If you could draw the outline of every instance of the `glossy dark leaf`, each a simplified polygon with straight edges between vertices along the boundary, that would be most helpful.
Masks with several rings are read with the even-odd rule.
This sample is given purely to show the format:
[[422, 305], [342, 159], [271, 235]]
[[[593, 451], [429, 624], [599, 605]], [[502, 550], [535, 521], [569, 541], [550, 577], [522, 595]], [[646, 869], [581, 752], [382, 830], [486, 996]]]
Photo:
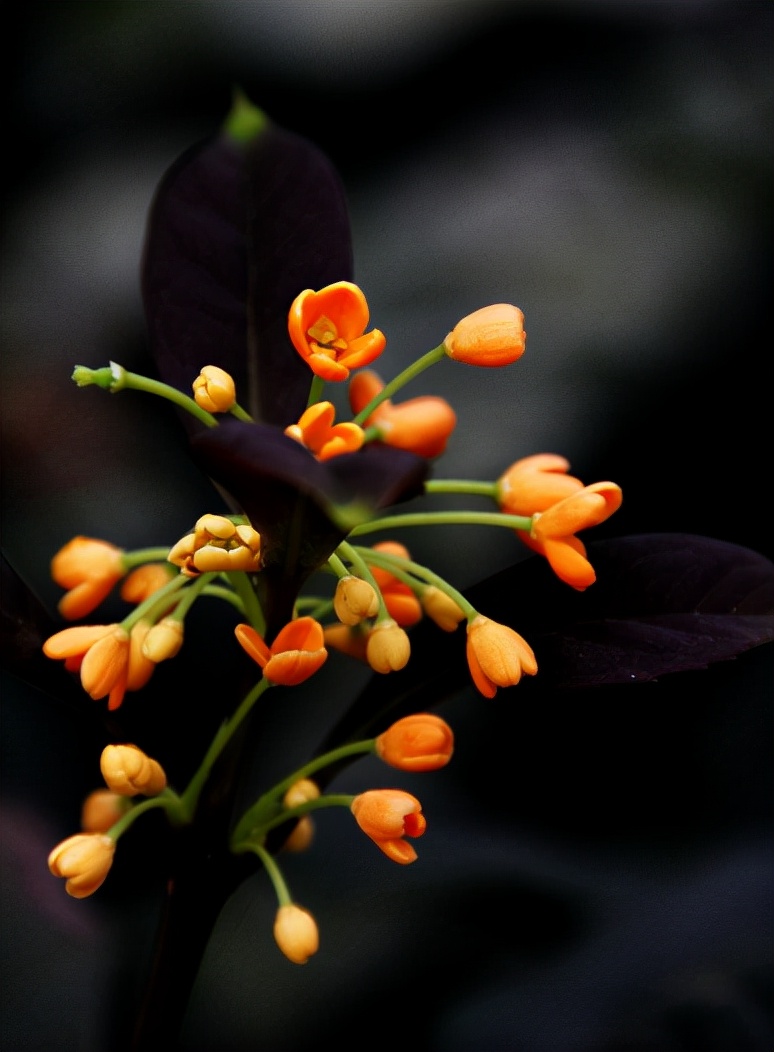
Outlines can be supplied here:
[[308, 450], [273, 427], [226, 420], [216, 428], [206, 430], [192, 438], [192, 452], [199, 466], [230, 494], [262, 536], [263, 569], [257, 580], [272, 633], [285, 623], [301, 585], [330, 555], [355, 524], [392, 504], [421, 495], [429, 468], [426, 460], [405, 452], [384, 447], [370, 447], [320, 463]]
[[[239, 142], [223, 131], [186, 152], [173, 164], [160, 182], [149, 216], [142, 268], [142, 293], [150, 341], [161, 379], [187, 393], [203, 365], [215, 364], [231, 373], [237, 383], [237, 398], [256, 420], [284, 426], [297, 420], [304, 409], [312, 376], [288, 338], [287, 314], [294, 297], [305, 288], [317, 288], [352, 277], [352, 249], [347, 205], [339, 176], [325, 156], [312, 143], [268, 122], [249, 142]], [[202, 426], [186, 416], [186, 423], [192, 432]]]
[[[647, 682], [668, 674], [697, 670], [735, 657], [749, 649], [774, 640], [774, 564], [757, 552], [707, 537], [677, 534], [646, 534], [588, 543], [587, 549], [598, 579], [586, 592], [577, 592], [557, 580], [541, 557], [531, 557], [496, 574], [465, 592], [480, 612], [515, 629], [533, 645], [539, 665], [538, 675], [496, 695], [495, 701], [529, 703], [542, 691]], [[401, 715], [434, 707], [471, 683], [465, 656], [464, 625], [449, 635], [425, 620], [411, 630], [412, 656], [405, 669], [386, 677], [375, 676], [323, 744], [320, 751], [342, 741], [375, 734]]]

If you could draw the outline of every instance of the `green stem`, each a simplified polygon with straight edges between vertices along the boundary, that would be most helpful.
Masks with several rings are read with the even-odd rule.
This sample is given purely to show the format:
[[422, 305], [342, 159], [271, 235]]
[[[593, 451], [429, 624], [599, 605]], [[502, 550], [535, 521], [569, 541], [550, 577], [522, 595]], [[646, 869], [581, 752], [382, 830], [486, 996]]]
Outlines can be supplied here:
[[226, 575], [241, 601], [244, 615], [249, 623], [262, 638], [266, 629], [266, 622], [260, 602], [251, 582], [249, 575], [244, 572], [233, 572]]
[[498, 486], [497, 482], [488, 482], [472, 480], [438, 479], [426, 481], [424, 486], [426, 494], [437, 493], [451, 493], [480, 495], [497, 499]]
[[381, 621], [390, 617], [380, 588], [369, 567], [357, 548], [345, 541], [340, 543], [338, 549], [357, 571], [358, 575], [372, 586], [379, 600], [379, 609], [376, 620]]
[[315, 374], [312, 380], [307, 404], [307, 408], [322, 400], [322, 393], [323, 395], [325, 381], [319, 376]]
[[250, 414], [237, 403], [235, 403], [229, 411], [235, 418], [243, 422], [251, 423], [254, 422]]
[[531, 529], [532, 517], [519, 516], [493, 512], [471, 512], [449, 511], [447, 512], [434, 512], [401, 514], [373, 520], [354, 526], [350, 531], [349, 536], [360, 536], [368, 533], [400, 527], [436, 525], [486, 525], [499, 526], [527, 532]]
[[349, 808], [356, 794], [329, 794], [305, 801], [291, 808], [284, 808], [278, 813], [274, 812], [267, 820], [250, 828], [246, 838], [238, 837], [236, 830], [232, 838], [232, 851], [238, 854], [256, 844], [262, 842], [271, 830], [310, 813], [310, 812], [330, 807], [344, 806]]
[[165, 547], [154, 547], [134, 550], [130, 552], [125, 552], [122, 556], [122, 560], [124, 567], [128, 570], [140, 565], [152, 562], [166, 562], [170, 550], [170, 546]]
[[211, 597], [222, 599], [230, 603], [243, 617], [246, 616], [242, 602], [232, 589], [221, 585], [209, 584], [202, 590], [202, 594]]
[[386, 384], [382, 390], [354, 417], [352, 422], [362, 425], [379, 405], [426, 369], [444, 358], [446, 354], [445, 345], [441, 344], [421, 357], [396, 376], [393, 380]]
[[135, 624], [144, 619], [154, 622], [160, 615], [160, 611], [166, 610], [169, 606], [171, 597], [188, 583], [189, 579], [179, 573], [169, 581], [166, 585], [152, 593], [149, 597], [136, 607], [121, 623], [125, 631], [130, 631]]
[[251, 852], [258, 856], [262, 863], [272, 884], [276, 894], [279, 906], [293, 905], [293, 900], [288, 887], [276, 862], [272, 855], [259, 843], [245, 842], [236, 849], [237, 853]]
[[478, 612], [460, 591], [456, 589], [447, 581], [423, 565], [402, 558], [379, 552], [369, 548], [362, 548], [365, 557], [374, 564], [388, 570], [397, 576], [403, 577], [406, 570], [430, 584], [434, 585], [449, 596], [461, 609], [469, 622]]
[[[247, 810], [237, 824], [232, 837], [232, 845], [242, 841], [250, 834], [262, 812], [267, 811], [267, 806], [281, 799], [290, 787], [303, 778], [307, 778], [324, 768], [342, 759], [352, 756], [366, 754], [373, 751], [375, 739], [371, 738], [340, 746], [313, 759], [262, 794], [255, 804]], [[291, 813], [288, 809], [282, 812], [283, 820]]]
[[218, 425], [217, 419], [197, 404], [195, 400], [177, 389], [161, 382], [127, 371], [119, 363], [111, 362], [109, 367], [93, 370], [83, 366], [76, 366], [71, 377], [79, 387], [95, 385], [114, 393], [127, 389], [142, 391], [162, 397], [188, 412], [210, 428]]
[[155, 808], [161, 807], [166, 810], [171, 821], [175, 824], [181, 824], [185, 822], [187, 817], [181, 805], [181, 798], [172, 790], [166, 787], [160, 794], [148, 798], [132, 806], [106, 833], [115, 841], [126, 831], [141, 814]]
[[243, 700], [233, 715], [222, 724], [217, 731], [200, 766], [195, 773], [181, 797], [181, 805], [188, 819], [192, 818], [201, 792], [211, 769], [238, 728], [247, 716], [258, 699], [270, 685], [270, 681], [262, 677]]

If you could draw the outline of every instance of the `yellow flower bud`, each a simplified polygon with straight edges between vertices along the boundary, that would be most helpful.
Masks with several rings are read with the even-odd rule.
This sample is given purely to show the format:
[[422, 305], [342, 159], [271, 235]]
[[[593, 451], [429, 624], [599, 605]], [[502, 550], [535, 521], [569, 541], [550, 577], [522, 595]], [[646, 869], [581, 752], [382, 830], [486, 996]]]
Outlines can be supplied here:
[[283, 798], [283, 803], [286, 808], [295, 807], [303, 803], [316, 799], [320, 796], [320, 790], [316, 783], [311, 779], [307, 778], [302, 778], [297, 781], [288, 789]]
[[283, 954], [294, 963], [305, 964], [312, 955], [316, 953], [319, 947], [319, 935], [317, 925], [310, 912], [294, 904], [279, 906], [274, 923], [274, 938]]
[[431, 584], [423, 591], [421, 600], [423, 608], [429, 617], [443, 630], [447, 632], [453, 632], [460, 622], [464, 619], [465, 615], [456, 602], [445, 592]]
[[51, 873], [56, 876], [66, 878], [65, 891], [74, 898], [84, 898], [90, 895], [100, 887], [106, 878], [112, 864], [115, 850], [115, 841], [110, 837], [101, 833], [82, 833], [70, 837], [58, 844], [48, 856], [48, 865]]
[[207, 365], [201, 371], [193, 383], [194, 399], [199, 407], [211, 413], [228, 412], [234, 406], [236, 399], [235, 386], [234, 381], [230, 374], [217, 366]]
[[174, 657], [180, 649], [184, 640], [184, 624], [178, 619], [169, 617], [164, 619], [149, 629], [142, 643], [142, 654], [149, 660], [155, 663]]
[[369, 665], [376, 671], [380, 673], [386, 673], [402, 669], [408, 662], [410, 655], [410, 644], [407, 632], [392, 619], [386, 619], [374, 626], [368, 634], [366, 650], [366, 657]]
[[88, 795], [84, 801], [81, 812], [81, 827], [83, 832], [96, 833], [104, 833], [121, 818], [129, 805], [126, 799], [112, 790], [104, 788], [95, 790]]
[[297, 820], [292, 831], [282, 846], [284, 851], [295, 853], [299, 853], [306, 850], [310, 847], [314, 837], [315, 828], [313, 820], [310, 815], [305, 815]]
[[349, 575], [338, 580], [333, 602], [334, 609], [339, 621], [347, 625], [355, 625], [364, 619], [375, 617], [379, 609], [379, 597], [371, 584], [364, 580], [353, 575]]
[[122, 796], [132, 796], [140, 794], [147, 796], [157, 795], [166, 787], [167, 781], [165, 773], [159, 764], [134, 745], [107, 745], [100, 756], [100, 769], [107, 785], [110, 790]]

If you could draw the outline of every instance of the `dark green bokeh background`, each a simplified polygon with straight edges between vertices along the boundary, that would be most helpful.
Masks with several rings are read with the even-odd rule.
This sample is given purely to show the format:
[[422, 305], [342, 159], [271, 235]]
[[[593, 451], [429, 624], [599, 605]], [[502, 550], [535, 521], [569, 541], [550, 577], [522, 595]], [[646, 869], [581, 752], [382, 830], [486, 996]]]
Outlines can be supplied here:
[[[508, 373], [484, 374], [442, 362], [410, 391], [447, 396], [461, 421], [437, 473], [493, 479], [515, 458], [539, 451], [562, 452], [585, 481], [612, 478], [624, 487], [625, 505], [601, 533], [680, 531], [707, 534], [774, 555], [766, 503], [771, 457], [772, 6], [764, 2], [541, 3], [430, 0], [26, 3], [5, 35], [11, 148], [6, 155], [2, 277], [2, 544], [19, 570], [50, 605], [59, 595], [46, 574], [52, 552], [79, 531], [129, 547], [174, 541], [213, 500], [187, 459], [176, 420], [147, 399], [77, 390], [68, 378], [75, 363], [149, 369], [137, 273], [145, 215], [157, 180], [179, 152], [220, 124], [237, 84], [276, 121], [316, 141], [339, 167], [351, 203], [357, 279], [389, 341], [382, 368], [387, 378], [441, 339], [461, 315], [490, 301], [514, 301], [525, 311], [529, 351]], [[469, 691], [442, 710], [458, 732], [458, 755], [446, 771], [399, 783], [421, 797], [430, 824], [414, 867], [391, 867], [338, 813], [321, 816], [313, 853], [287, 861], [291, 888], [322, 925], [322, 952], [305, 968], [292, 968], [271, 942], [272, 896], [260, 874], [248, 882], [224, 911], [196, 989], [183, 1041], [184, 1052], [393, 1047], [399, 1032], [429, 1052], [767, 1052], [772, 1044], [771, 646], [719, 668], [643, 687], [544, 699], [539, 709], [522, 705], [517, 690], [488, 703]], [[3, 675], [3, 1049], [9, 1052], [111, 1052], [104, 1028], [117, 978], [130, 996], [152, 931], [155, 888], [122, 862], [94, 900], [70, 901], [44, 866], [49, 847], [75, 829], [81, 798], [98, 780], [99, 735], [56, 702]], [[267, 715], [256, 757], [257, 784], [304, 758], [364, 678], [341, 662], [330, 662], [325, 707], [316, 691], [299, 691]], [[413, 555], [463, 587], [523, 555], [509, 534], [451, 528], [410, 538]], [[342, 792], [388, 782], [380, 766], [364, 761], [340, 777]], [[172, 666], [163, 669], [177, 706], [188, 704]]]

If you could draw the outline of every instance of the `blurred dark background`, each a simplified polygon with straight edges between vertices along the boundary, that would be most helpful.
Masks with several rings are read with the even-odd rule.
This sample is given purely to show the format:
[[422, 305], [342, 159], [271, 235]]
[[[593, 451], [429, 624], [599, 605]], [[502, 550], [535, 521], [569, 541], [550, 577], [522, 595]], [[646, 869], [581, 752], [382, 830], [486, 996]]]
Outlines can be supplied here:
[[[516, 0], [231, 0], [62, 2], [19, 4], [4, 32], [8, 119], [2, 258], [2, 542], [12, 564], [50, 607], [60, 594], [47, 577], [51, 554], [77, 532], [100, 536], [130, 548], [173, 541], [212, 503], [210, 488], [188, 461], [176, 421], [143, 398], [77, 390], [69, 378], [75, 363], [150, 370], [137, 272], [147, 209], [160, 176], [180, 152], [221, 124], [237, 84], [275, 120], [319, 144], [342, 174], [351, 209], [357, 280], [368, 296], [373, 323], [387, 332], [386, 377], [438, 343], [462, 315], [489, 302], [512, 301], [525, 311], [528, 352], [503, 378], [441, 363], [406, 393], [442, 393], [460, 419], [437, 475], [495, 479], [517, 456], [561, 452], [584, 481], [615, 480], [624, 488], [624, 507], [597, 535], [662, 531], [698, 532], [774, 555], [766, 498], [771, 476], [771, 333], [774, 7], [768, 2], [520, 2]], [[195, 992], [185, 1033], [184, 1052], [393, 1047], [403, 1033], [429, 1052], [770, 1052], [774, 1039], [772, 937], [771, 646], [723, 666], [645, 686], [549, 698], [525, 707], [515, 693], [490, 704], [468, 692], [441, 709], [459, 733], [456, 761], [443, 772], [399, 783], [422, 798], [430, 825], [415, 866], [397, 869], [356, 840], [345, 817], [322, 815], [313, 853], [288, 862], [290, 885], [322, 925], [322, 952], [302, 970], [285, 963], [271, 941], [272, 897], [260, 874], [243, 886], [222, 916]], [[130, 989], [151, 928], [154, 896], [118, 876], [93, 899], [76, 904], [44, 868], [49, 847], [75, 830], [81, 797], [98, 782], [99, 734], [47, 695], [3, 675], [3, 1049], [9, 1052], [104, 1052], [103, 1021], [116, 980]], [[410, 537], [412, 554], [463, 587], [523, 556], [508, 533], [451, 528]], [[292, 712], [277, 715], [263, 761], [279, 765], [277, 740], [301, 762], [330, 717], [302, 690]], [[364, 760], [340, 777], [342, 792], [384, 780], [383, 772]], [[362, 680], [336, 664], [337, 705]]]

